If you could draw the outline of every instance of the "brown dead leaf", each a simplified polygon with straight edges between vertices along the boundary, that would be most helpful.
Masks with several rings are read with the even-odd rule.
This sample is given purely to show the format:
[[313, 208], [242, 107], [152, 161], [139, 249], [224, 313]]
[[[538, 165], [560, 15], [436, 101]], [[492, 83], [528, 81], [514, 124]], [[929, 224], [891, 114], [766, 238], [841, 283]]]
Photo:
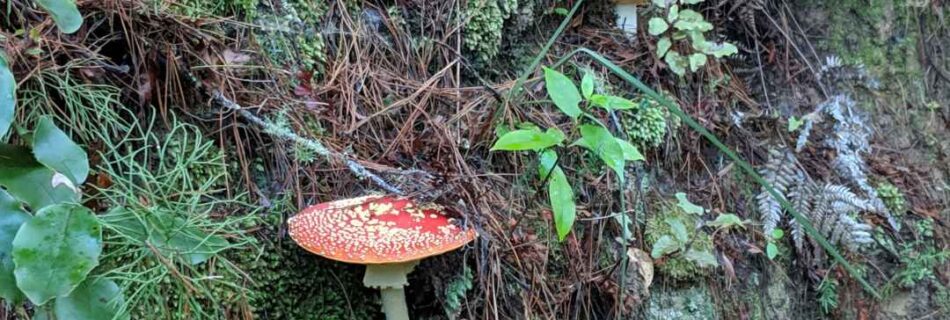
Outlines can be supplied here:
[[246, 54], [235, 52], [227, 48], [222, 54], [224, 61], [226, 65], [241, 65], [245, 64], [251, 60], [251, 56]]
[[653, 261], [649, 254], [638, 248], [629, 248], [627, 251], [627, 255], [630, 263], [636, 265], [643, 281], [644, 293], [649, 294], [649, 287], [651, 286], [654, 276], [654, 268]]

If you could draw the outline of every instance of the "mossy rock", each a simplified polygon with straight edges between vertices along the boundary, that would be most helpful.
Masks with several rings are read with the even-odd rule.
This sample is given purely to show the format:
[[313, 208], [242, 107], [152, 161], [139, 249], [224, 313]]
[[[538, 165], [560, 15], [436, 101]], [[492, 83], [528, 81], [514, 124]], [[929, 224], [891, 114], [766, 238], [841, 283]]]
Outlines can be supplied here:
[[[648, 246], [652, 247], [657, 240], [665, 235], [672, 235], [671, 226], [665, 221], [669, 218], [678, 219], [686, 226], [687, 234], [690, 240], [689, 249], [691, 250], [712, 252], [715, 248], [711, 238], [707, 233], [698, 230], [694, 227], [700, 217], [685, 212], [675, 205], [665, 205], [661, 210], [647, 219], [645, 231], [645, 239]], [[706, 276], [712, 268], [703, 266], [686, 258], [682, 252], [675, 252], [662, 258], [656, 265], [658, 273], [678, 282], [685, 282]]]

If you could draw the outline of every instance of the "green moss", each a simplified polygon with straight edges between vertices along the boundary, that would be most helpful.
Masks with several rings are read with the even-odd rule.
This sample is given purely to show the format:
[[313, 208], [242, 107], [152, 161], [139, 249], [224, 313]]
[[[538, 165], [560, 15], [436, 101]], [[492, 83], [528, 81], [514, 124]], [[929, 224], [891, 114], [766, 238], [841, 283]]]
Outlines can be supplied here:
[[254, 22], [264, 27], [255, 30], [255, 36], [266, 57], [275, 65], [312, 72], [316, 75], [321, 73], [326, 60], [325, 42], [322, 33], [322, 20], [329, 8], [328, 2], [316, 0], [286, 0], [278, 8], [270, 7], [260, 10]]
[[665, 109], [652, 99], [645, 98], [640, 100], [639, 107], [626, 111], [621, 114], [623, 125], [628, 135], [630, 142], [641, 147], [654, 147], [658, 146], [662, 143], [667, 131], [666, 116]]
[[175, 2], [171, 9], [174, 12], [185, 15], [192, 18], [219, 17], [230, 16], [243, 16], [247, 18], [253, 18], [256, 14], [259, 0], [216, 0], [212, 1], [196, 0], [180, 0]]
[[[646, 244], [650, 247], [660, 238], [665, 235], [669, 236], [673, 233], [670, 226], [665, 220], [670, 218], [679, 219], [686, 227], [688, 238], [691, 242], [688, 249], [693, 250], [710, 252], [714, 249], [712, 240], [708, 234], [695, 229], [697, 217], [691, 214], [687, 214], [675, 205], [665, 205], [662, 210], [647, 218], [645, 233]], [[676, 281], [690, 281], [707, 275], [710, 268], [701, 266], [695, 262], [688, 259], [680, 252], [678, 252], [663, 258], [662, 262], [656, 265], [658, 273], [662, 274]]]
[[468, 6], [463, 18], [467, 20], [465, 24], [463, 35], [463, 42], [468, 50], [473, 53], [476, 61], [481, 62], [489, 61], [498, 54], [502, 41], [505, 22], [518, 8], [519, 4], [518, 0], [473, 0], [468, 2]]
[[902, 215], [906, 208], [906, 202], [903, 194], [897, 187], [890, 183], [885, 182], [877, 185], [876, 191], [881, 199], [885, 204], [885, 205], [894, 215], [898, 216]]

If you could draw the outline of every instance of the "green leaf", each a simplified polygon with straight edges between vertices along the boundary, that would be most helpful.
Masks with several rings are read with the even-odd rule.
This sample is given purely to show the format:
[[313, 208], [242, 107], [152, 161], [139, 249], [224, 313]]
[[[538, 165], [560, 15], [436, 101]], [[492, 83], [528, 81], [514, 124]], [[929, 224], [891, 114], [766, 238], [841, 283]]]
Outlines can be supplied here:
[[689, 67], [692, 72], [696, 72], [701, 67], [705, 65], [707, 61], [706, 55], [702, 53], [694, 53], [689, 56]]
[[571, 230], [576, 217], [576, 210], [572, 188], [562, 170], [559, 166], [555, 166], [551, 173], [551, 177], [548, 184], [548, 192], [554, 218], [559, 241], [563, 241]]
[[672, 5], [669, 10], [667, 17], [667, 22], [672, 23], [678, 19], [679, 11], [679, 6], [677, 5]]
[[672, 43], [669, 37], [664, 37], [660, 38], [657, 44], [657, 57], [659, 58], [663, 58], [670, 49], [672, 47]]
[[773, 260], [778, 254], [778, 248], [774, 243], [770, 242], [769, 242], [766, 247], [766, 254], [769, 260]]
[[16, 81], [3, 54], [0, 52], [0, 139], [4, 136], [12, 123], [15, 113], [16, 97], [15, 93], [16, 89]]
[[675, 3], [676, 0], [652, 0], [652, 3], [657, 6], [663, 8], [667, 8], [670, 4]]
[[93, 320], [101, 320], [130, 319], [128, 314], [117, 317], [119, 310], [125, 302], [124, 297], [118, 285], [111, 280], [99, 277], [87, 279], [67, 296], [58, 298], [55, 303], [54, 307], [56, 318], [62, 320], [72, 319]]
[[0, 299], [2, 299], [11, 305], [19, 305], [25, 297], [16, 284], [14, 273], [15, 266], [12, 257], [12, 243], [15, 235], [23, 223], [27, 221], [31, 218], [29, 214], [21, 208], [21, 204], [4, 190], [0, 188]]
[[687, 198], [686, 193], [679, 192], [674, 195], [678, 201], [677, 206], [678, 206], [687, 213], [700, 215], [704, 213], [705, 209], [702, 207], [694, 204], [690, 202]]
[[708, 226], [715, 227], [725, 229], [736, 227], [744, 229], [746, 221], [742, 221], [739, 217], [734, 214], [720, 214], [714, 221], [705, 223]]
[[555, 128], [549, 128], [545, 133], [537, 129], [525, 129], [510, 131], [497, 140], [491, 149], [491, 151], [501, 150], [508, 151], [539, 150], [561, 143], [564, 139], [564, 133]]
[[672, 217], [665, 219], [665, 223], [669, 225], [671, 229], [670, 229], [674, 237], [679, 243], [683, 244], [687, 243], [688, 239], [688, 232], [686, 227], [680, 219]]
[[666, 55], [664, 59], [671, 71], [680, 76], [685, 75], [685, 68], [688, 63], [685, 58], [681, 56], [678, 52], [670, 50]]
[[563, 74], [555, 70], [543, 66], [545, 77], [545, 85], [549, 96], [560, 110], [572, 118], [576, 119], [582, 112], [578, 105], [582, 100], [580, 93], [572, 80]]
[[594, 77], [590, 72], [586, 72], [582, 78], [581, 87], [582, 93], [585, 99], [589, 99], [593, 93], [594, 87]]
[[651, 257], [654, 259], [658, 259], [665, 255], [676, 251], [680, 249], [680, 244], [668, 235], [663, 235], [654, 243], [651, 252]]
[[34, 132], [33, 143], [33, 152], [37, 161], [56, 171], [64, 174], [72, 181], [75, 186], [81, 185], [85, 180], [89, 171], [88, 159], [86, 153], [77, 145], [62, 131], [53, 123], [51, 118], [47, 116], [42, 116]]
[[669, 24], [661, 18], [657, 17], [654, 17], [649, 20], [648, 25], [648, 31], [650, 35], [657, 36], [662, 34], [669, 29]]
[[629, 161], [645, 161], [644, 156], [639, 152], [638, 148], [633, 145], [627, 141], [619, 138], [616, 138], [617, 142], [621, 147], [623, 154], [624, 160]]
[[774, 228], [771, 234], [771, 238], [774, 240], [780, 240], [784, 235], [784, 231], [781, 229], [776, 228], [775, 230]]
[[714, 255], [710, 251], [700, 250], [691, 249], [685, 253], [685, 257], [686, 259], [695, 263], [701, 268], [710, 267], [714, 267], [718, 266], [718, 262]]
[[549, 149], [541, 152], [539, 159], [539, 179], [546, 179], [550, 172], [556, 164], [558, 159], [558, 154], [553, 150]]
[[30, 149], [24, 147], [6, 144], [0, 144], [0, 184], [13, 196], [28, 205], [35, 210], [53, 204], [65, 202], [75, 202], [79, 200], [79, 195], [71, 184], [70, 180], [41, 164], [34, 159]]
[[101, 226], [89, 209], [76, 204], [57, 204], [39, 210], [35, 217], [25, 223], [18, 231], [13, 241], [13, 256], [17, 285], [35, 305], [42, 305], [55, 297], [69, 294], [83, 281], [91, 270], [99, 264], [99, 257], [102, 250], [102, 241]]
[[563, 16], [567, 16], [565, 15], [569, 14], [569, 10], [567, 8], [559, 7], [553, 10], [554, 13]]
[[35, 2], [49, 13], [57, 25], [63, 33], [70, 34], [78, 30], [81, 26], [83, 22], [83, 18], [78, 9], [74, 0], [36, 0]]
[[804, 123], [804, 119], [797, 119], [799, 118], [793, 116], [793, 117], [789, 118], [788, 128], [788, 132], [793, 132], [799, 129]]
[[715, 43], [707, 42], [705, 47], [703, 48], [703, 52], [707, 54], [712, 55], [717, 58], [721, 58], [727, 56], [737, 54], [738, 50], [736, 46], [732, 44], [728, 43]]
[[706, 0], [679, 0], [681, 4], [688, 5], [697, 4], [702, 2]]
[[595, 106], [603, 108], [609, 110], [627, 110], [632, 109], [638, 107], [635, 103], [627, 99], [621, 97], [601, 95], [597, 94], [593, 94], [590, 99], [591, 104]]
[[592, 151], [610, 168], [614, 170], [618, 177], [624, 177], [624, 154], [622, 148], [608, 130], [602, 126], [585, 124], [580, 126], [580, 130], [586, 146]]

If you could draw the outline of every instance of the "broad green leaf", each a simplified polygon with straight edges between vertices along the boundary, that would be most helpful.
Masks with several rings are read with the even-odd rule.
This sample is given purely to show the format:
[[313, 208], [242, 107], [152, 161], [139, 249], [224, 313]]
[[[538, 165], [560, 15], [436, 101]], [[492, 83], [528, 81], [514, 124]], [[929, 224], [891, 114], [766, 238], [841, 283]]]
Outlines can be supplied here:
[[663, 8], [667, 8], [670, 4], [675, 3], [676, 0], [652, 0], [652, 3], [657, 6]]
[[54, 308], [57, 319], [62, 320], [72, 319], [93, 320], [103, 320], [126, 319], [131, 318], [126, 314], [116, 317], [125, 300], [121, 290], [117, 284], [111, 280], [99, 277], [100, 278], [91, 278], [84, 282], [74, 290], [67, 296], [58, 298], [55, 302]]
[[563, 241], [571, 230], [576, 217], [576, 210], [572, 188], [562, 170], [559, 166], [555, 166], [551, 174], [548, 185], [548, 192], [554, 218], [559, 241]]
[[539, 157], [539, 179], [546, 179], [557, 162], [558, 158], [557, 153], [553, 150], [549, 149], [542, 152]]
[[64, 174], [72, 181], [75, 186], [81, 185], [85, 180], [89, 171], [88, 159], [86, 153], [52, 122], [51, 118], [47, 116], [42, 116], [34, 132], [33, 143], [33, 152], [37, 161], [56, 171]]
[[0, 299], [2, 299], [11, 305], [19, 305], [25, 297], [16, 284], [14, 273], [15, 266], [12, 257], [12, 243], [15, 235], [23, 223], [27, 221], [31, 218], [29, 214], [21, 208], [21, 204], [4, 190], [0, 188]]
[[703, 251], [692, 249], [686, 252], [685, 257], [686, 259], [695, 263], [700, 267], [714, 267], [718, 266], [718, 262], [714, 255], [711, 252], [703, 250]]
[[696, 72], [701, 67], [705, 65], [707, 61], [706, 55], [702, 53], [694, 53], [689, 56], [689, 67], [692, 72]]
[[28, 205], [35, 210], [53, 204], [65, 202], [75, 202], [79, 200], [79, 196], [69, 184], [69, 179], [58, 179], [61, 175], [36, 161], [29, 148], [7, 144], [0, 144], [0, 184], [13, 196]]
[[585, 73], [582, 79], [581, 86], [582, 94], [585, 99], [589, 99], [593, 93], [594, 87], [594, 78], [591, 72], [585, 72]]
[[83, 281], [91, 270], [99, 264], [99, 257], [102, 250], [102, 239], [101, 226], [90, 210], [77, 204], [57, 204], [39, 210], [36, 215], [19, 229], [13, 241], [13, 256], [17, 285], [35, 305], [42, 305], [55, 297], [69, 294]]
[[637, 107], [637, 105], [631, 101], [622, 97], [593, 94], [590, 99], [591, 104], [595, 106], [603, 108], [609, 110], [627, 110], [632, 109]]
[[705, 209], [702, 207], [694, 204], [688, 200], [686, 194], [681, 192], [679, 192], [674, 195], [678, 201], [677, 206], [678, 206], [687, 213], [700, 215], [704, 213]]
[[587, 147], [592, 151], [610, 168], [614, 170], [618, 177], [623, 179], [624, 175], [624, 156], [622, 148], [608, 130], [602, 126], [586, 124], [580, 126], [581, 133]]
[[555, 70], [543, 66], [545, 77], [545, 85], [549, 96], [557, 107], [563, 112], [572, 118], [576, 119], [582, 112], [578, 105], [582, 100], [580, 93], [572, 80], [563, 74]]
[[665, 255], [676, 251], [680, 249], [680, 244], [668, 235], [663, 235], [654, 243], [651, 252], [651, 257], [654, 259], [658, 259]]
[[681, 56], [678, 52], [671, 50], [665, 55], [664, 59], [671, 71], [680, 76], [685, 75], [686, 67], [688, 63], [685, 58]]
[[78, 30], [81, 26], [83, 22], [83, 18], [76, 5], [75, 0], [35, 0], [35, 2], [49, 13], [62, 32], [66, 34], [70, 34]]
[[663, 58], [670, 49], [672, 47], [672, 43], [669, 37], [661, 37], [657, 43], [657, 57], [659, 58]]
[[662, 34], [669, 29], [669, 24], [661, 18], [657, 17], [654, 17], [649, 20], [648, 25], [648, 31], [650, 35], [657, 36]]
[[734, 214], [720, 214], [714, 221], [705, 223], [708, 226], [725, 229], [736, 227], [744, 229], [746, 221], [741, 220], [739, 217]]
[[621, 147], [623, 154], [624, 160], [629, 161], [644, 161], [645, 159], [643, 155], [639, 152], [638, 148], [633, 145], [627, 141], [619, 138], [617, 138], [617, 142]]
[[532, 130], [526, 129], [511, 131], [499, 138], [491, 149], [491, 151], [501, 150], [510, 151], [539, 150], [556, 145], [562, 142], [564, 138], [564, 133], [555, 128], [549, 128], [545, 133], [537, 129]]
[[799, 129], [804, 123], [804, 119], [797, 119], [799, 118], [793, 116], [793, 117], [789, 118], [788, 128], [788, 132], [793, 132]]
[[0, 139], [4, 136], [12, 123], [15, 112], [16, 98], [15, 94], [16, 86], [16, 81], [11, 72], [8, 64], [2, 53], [0, 53]]
[[732, 44], [728, 43], [715, 43], [707, 42], [703, 52], [707, 54], [712, 55], [717, 58], [721, 58], [727, 56], [737, 54], [738, 50], [736, 46]]
[[772, 231], [771, 237], [773, 240], [777, 240], [781, 239], [784, 235], [784, 231], [781, 229], [780, 229], [777, 228]]
[[674, 239], [683, 244], [687, 243], [688, 239], [688, 232], [686, 227], [680, 219], [672, 217], [665, 219], [665, 223], [670, 226], [672, 234], [674, 235]]
[[766, 254], [769, 260], [773, 260], [778, 254], [778, 248], [774, 243], [770, 242], [769, 242], [766, 247]]
[[669, 11], [667, 17], [667, 22], [672, 23], [678, 19], [679, 10], [679, 6], [677, 5], [672, 5], [669, 9]]

